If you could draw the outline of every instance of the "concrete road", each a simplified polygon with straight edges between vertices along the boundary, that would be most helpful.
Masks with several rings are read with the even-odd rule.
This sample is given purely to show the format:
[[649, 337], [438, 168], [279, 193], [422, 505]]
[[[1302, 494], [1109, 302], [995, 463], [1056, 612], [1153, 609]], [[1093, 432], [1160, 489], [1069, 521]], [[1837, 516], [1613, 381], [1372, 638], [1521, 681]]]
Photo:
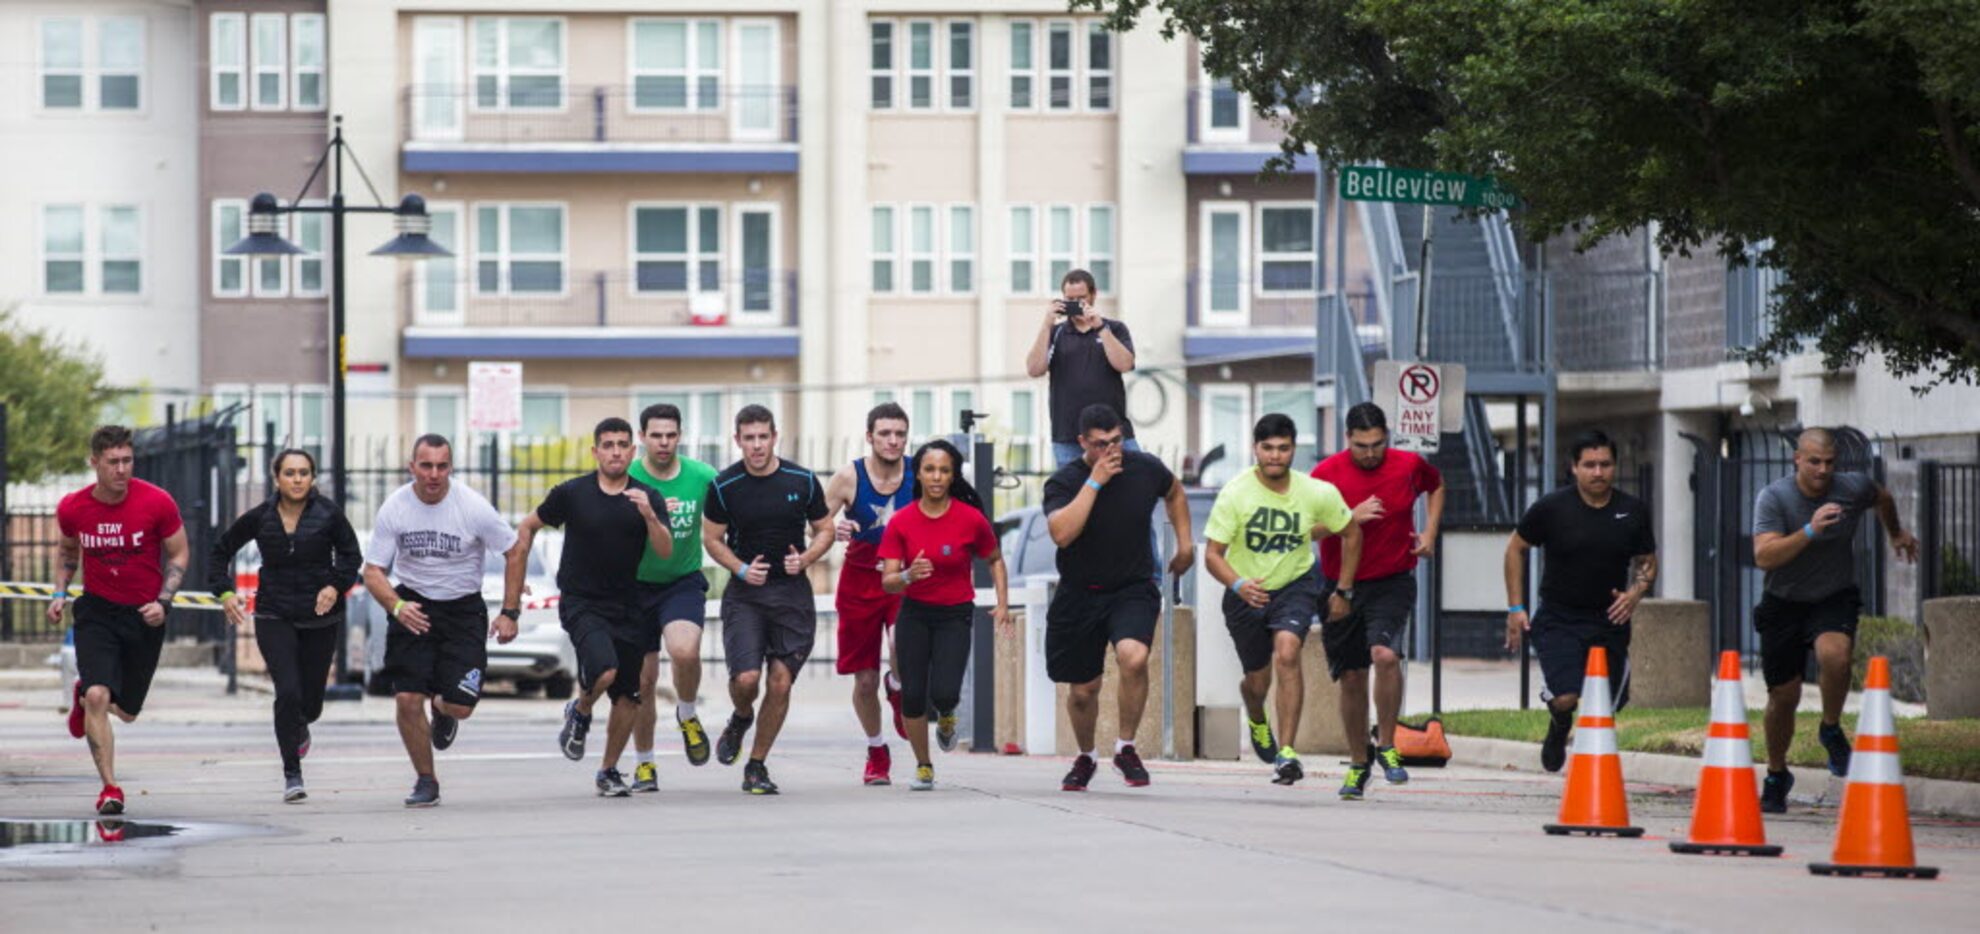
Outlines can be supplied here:
[[[771, 766], [784, 795], [757, 799], [738, 792], [739, 768], [687, 766], [672, 735], [662, 736], [661, 793], [614, 800], [596, 798], [589, 784], [602, 728], [583, 766], [556, 753], [557, 703], [491, 697], [440, 763], [444, 805], [418, 812], [399, 806], [411, 779], [384, 701], [336, 704], [314, 731], [307, 804], [284, 806], [263, 695], [222, 696], [209, 676], [175, 676], [159, 686], [143, 721], [119, 731], [120, 765], [133, 819], [195, 824], [197, 836], [88, 846], [40, 858], [28, 847], [0, 849], [0, 930], [569, 930], [597, 924], [705, 931], [719, 925], [783, 931], [1284, 930], [1340, 927], [1498, 930], [1727, 929], [1924, 930], [1965, 928], [1980, 900], [1980, 825], [1918, 821], [1921, 860], [1944, 869], [1938, 882], [1812, 878], [1803, 864], [1828, 857], [1835, 813], [1800, 810], [1768, 823], [1788, 858], [1765, 860], [1673, 856], [1664, 841], [1685, 835], [1690, 799], [1667, 788], [1632, 786], [1632, 817], [1650, 833], [1644, 840], [1549, 838], [1539, 829], [1556, 811], [1559, 777], [1461, 767], [1420, 771], [1407, 787], [1375, 782], [1365, 802], [1337, 801], [1340, 765], [1311, 760], [1306, 783], [1281, 789], [1258, 763], [1151, 763], [1154, 785], [1131, 791], [1106, 768], [1085, 795], [1058, 791], [1064, 759], [937, 754], [938, 790], [909, 793], [905, 744], [894, 741], [896, 786], [870, 789], [858, 784], [863, 753], [839, 681], [809, 677]], [[86, 818], [97, 787], [82, 744], [68, 738], [52, 709], [53, 679], [0, 680], [0, 818]], [[703, 718], [718, 728], [728, 704], [712, 702]]]

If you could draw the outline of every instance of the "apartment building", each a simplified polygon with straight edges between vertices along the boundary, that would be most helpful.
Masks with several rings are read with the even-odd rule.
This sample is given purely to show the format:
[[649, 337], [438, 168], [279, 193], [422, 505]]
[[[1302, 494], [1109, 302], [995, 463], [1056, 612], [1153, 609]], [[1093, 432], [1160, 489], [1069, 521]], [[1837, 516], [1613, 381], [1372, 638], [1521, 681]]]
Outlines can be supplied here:
[[0, 308], [12, 307], [19, 324], [52, 332], [103, 360], [107, 385], [124, 390], [130, 416], [148, 417], [155, 397], [191, 392], [201, 384], [198, 289], [200, 208], [194, 201], [198, 168], [198, 120], [193, 94], [194, 16], [187, 4], [162, 2], [73, 0], [0, 5], [0, 84], [15, 91], [0, 98], [0, 135], [16, 143], [0, 149], [0, 213], [15, 220], [0, 232]]

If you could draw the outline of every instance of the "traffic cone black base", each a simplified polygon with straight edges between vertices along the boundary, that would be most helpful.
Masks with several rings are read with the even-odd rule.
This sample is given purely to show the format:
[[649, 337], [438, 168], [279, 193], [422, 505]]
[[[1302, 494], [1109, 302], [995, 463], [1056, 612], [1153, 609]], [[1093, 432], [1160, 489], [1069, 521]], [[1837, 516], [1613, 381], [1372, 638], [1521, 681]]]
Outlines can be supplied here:
[[1827, 863], [1811, 863], [1808, 868], [1812, 874], [1827, 876], [1860, 877], [1871, 876], [1889, 878], [1935, 879], [1940, 874], [1937, 867], [1912, 866], [1908, 867], [1895, 867], [1852, 865], [1843, 865]]
[[1671, 852], [1684, 854], [1735, 855], [1774, 857], [1782, 855], [1784, 847], [1777, 845], [1704, 844], [1681, 841], [1672, 841], [1669, 845]]

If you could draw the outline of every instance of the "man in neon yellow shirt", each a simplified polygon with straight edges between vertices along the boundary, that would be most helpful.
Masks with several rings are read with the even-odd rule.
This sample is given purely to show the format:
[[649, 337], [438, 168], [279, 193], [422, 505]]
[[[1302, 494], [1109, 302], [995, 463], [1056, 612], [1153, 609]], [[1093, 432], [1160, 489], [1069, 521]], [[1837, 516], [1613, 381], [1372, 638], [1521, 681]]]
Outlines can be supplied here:
[[[1206, 568], [1226, 589], [1222, 611], [1245, 673], [1240, 683], [1252, 744], [1261, 760], [1274, 764], [1274, 783], [1291, 785], [1305, 776], [1291, 741], [1296, 735], [1304, 695], [1299, 655], [1305, 636], [1319, 621], [1324, 599], [1328, 621], [1345, 618], [1351, 610], [1352, 588], [1362, 540], [1354, 515], [1333, 485], [1291, 470], [1296, 444], [1296, 426], [1288, 416], [1274, 412], [1261, 418], [1253, 428], [1256, 466], [1229, 481], [1220, 492], [1208, 518]], [[1343, 564], [1338, 587], [1330, 595], [1317, 571], [1312, 542], [1337, 534], [1342, 536]], [[1275, 673], [1278, 681], [1277, 720], [1287, 746], [1275, 742], [1263, 705]], [[1365, 750], [1358, 766], [1366, 773]]]

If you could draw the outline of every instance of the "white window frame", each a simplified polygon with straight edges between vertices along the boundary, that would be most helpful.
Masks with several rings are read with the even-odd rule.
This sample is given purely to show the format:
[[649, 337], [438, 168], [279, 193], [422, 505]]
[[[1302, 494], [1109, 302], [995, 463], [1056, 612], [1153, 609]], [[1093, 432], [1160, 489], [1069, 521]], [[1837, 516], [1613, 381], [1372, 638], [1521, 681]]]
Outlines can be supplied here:
[[[239, 229], [241, 235], [245, 236], [247, 229], [248, 202], [244, 199], [232, 198], [217, 198], [212, 200], [210, 207], [210, 228], [212, 232], [212, 260], [210, 278], [210, 294], [216, 298], [240, 298], [248, 296], [250, 288], [248, 257], [225, 255], [224, 250], [239, 240], [224, 242], [221, 236], [222, 214], [225, 209], [232, 208], [238, 211], [240, 216]], [[237, 289], [229, 290], [222, 289], [222, 270], [230, 264], [238, 264], [240, 271], [240, 284]]]
[[[477, 297], [512, 297], [564, 298], [570, 295], [572, 276], [570, 264], [571, 236], [568, 202], [530, 200], [526, 201], [480, 201], [471, 203], [463, 223], [472, 228], [470, 295]], [[556, 292], [544, 291], [513, 291], [511, 270], [515, 261], [540, 262], [551, 258], [551, 254], [517, 254], [510, 249], [512, 212], [517, 208], [554, 208], [560, 213], [561, 251], [554, 256], [560, 265], [559, 288]], [[492, 249], [482, 244], [478, 220], [480, 210], [489, 207], [498, 209], [498, 243]], [[482, 290], [479, 272], [479, 265], [491, 256], [498, 264], [498, 289], [491, 291]]]
[[1199, 92], [1197, 104], [1197, 137], [1200, 142], [1224, 144], [1243, 143], [1249, 141], [1250, 125], [1250, 108], [1244, 94], [1231, 87], [1230, 91], [1238, 100], [1236, 127], [1218, 127], [1213, 124], [1214, 102], [1220, 82], [1229, 88], [1229, 80], [1217, 78], [1201, 68], [1199, 63]]
[[1227, 449], [1222, 462], [1230, 472], [1229, 476], [1236, 476], [1250, 461], [1249, 439], [1251, 426], [1255, 423], [1253, 391], [1250, 385], [1243, 383], [1226, 382], [1199, 384], [1198, 442], [1197, 447], [1199, 454], [1208, 452], [1221, 440], [1212, 436], [1212, 416], [1216, 402], [1220, 399], [1237, 399], [1240, 405], [1238, 422], [1241, 427], [1238, 450]]
[[[98, 112], [140, 114], [147, 110], [148, 95], [145, 90], [145, 70], [148, 60], [148, 24], [144, 16], [101, 16], [92, 18], [91, 38], [95, 39], [95, 57], [91, 61], [94, 80], [88, 83], [90, 90], [85, 92], [97, 95], [94, 110]], [[135, 24], [137, 31], [137, 62], [134, 67], [111, 69], [101, 62], [102, 25], [109, 20], [128, 20]], [[110, 109], [101, 105], [101, 83], [103, 78], [111, 75], [129, 75], [135, 79], [136, 101], [132, 107]]]
[[466, 203], [461, 201], [428, 201], [427, 206], [429, 217], [450, 212], [454, 219], [453, 243], [448, 247], [454, 256], [445, 260], [454, 264], [455, 308], [434, 310], [426, 307], [427, 285], [435, 267], [435, 259], [413, 263], [412, 279], [413, 285], [414, 320], [419, 324], [434, 326], [459, 326], [465, 323], [466, 306], [478, 277], [470, 247], [472, 241], [468, 226], [474, 223], [474, 217]]
[[[1050, 451], [1049, 432], [1045, 429], [1048, 419], [1043, 402], [1045, 394], [1030, 386], [1020, 386], [1008, 390], [1006, 405], [1009, 416], [1004, 420], [1007, 437], [1007, 463], [1015, 461], [1015, 470], [1035, 470], [1044, 467], [1040, 453]], [[1019, 425], [1018, 415], [1021, 411], [1028, 416], [1028, 427]], [[1023, 457], [1016, 456], [1021, 449]]]
[[[728, 50], [728, 31], [726, 21], [716, 17], [685, 17], [635, 16], [628, 21], [627, 46], [628, 87], [626, 97], [626, 112], [636, 114], [699, 114], [718, 113], [725, 107], [729, 94], [725, 84]], [[643, 27], [667, 25], [676, 24], [683, 26], [686, 56], [683, 68], [642, 67], [638, 63], [638, 32]], [[638, 104], [637, 83], [641, 77], [671, 77], [683, 78], [685, 90], [683, 106], [643, 105]], [[712, 67], [701, 61], [699, 35], [701, 28], [710, 25], [715, 26], [718, 61]], [[716, 79], [715, 101], [702, 101], [700, 91], [700, 80], [711, 75]]]
[[[943, 109], [952, 113], [970, 113], [977, 109], [979, 98], [977, 77], [980, 48], [978, 23], [972, 18], [950, 18], [942, 21], [941, 38], [942, 75], [941, 100]], [[954, 32], [959, 26], [967, 32], [968, 52], [968, 64], [961, 67], [954, 65]], [[968, 81], [968, 103], [956, 103], [955, 89], [958, 78]]]
[[[909, 38], [903, 47], [907, 54], [900, 59], [899, 70], [901, 82], [906, 91], [900, 108], [911, 113], [937, 112], [943, 109], [944, 94], [941, 87], [943, 48], [943, 32], [940, 18], [918, 18], [901, 19], [901, 32]], [[929, 35], [929, 57], [926, 69], [914, 67], [912, 54], [913, 34], [917, 27], [926, 27]], [[926, 78], [929, 89], [927, 106], [915, 106], [914, 83], [916, 78]]]
[[[92, 104], [95, 98], [90, 40], [94, 32], [91, 17], [76, 15], [72, 16], [48, 16], [37, 19], [34, 37], [36, 68], [35, 101], [37, 110], [46, 113], [85, 113], [94, 111]], [[73, 66], [52, 66], [47, 62], [45, 32], [51, 23], [71, 20], [76, 23], [78, 40], [78, 63]], [[74, 107], [52, 107], [47, 104], [46, 78], [53, 76], [72, 76], [78, 79], [78, 104]]]
[[[209, 110], [225, 112], [235, 112], [247, 109], [250, 93], [247, 17], [244, 12], [215, 12], [210, 14], [208, 26]], [[221, 25], [232, 23], [237, 34], [233, 49], [236, 65], [221, 65], [219, 53], [222, 47]], [[224, 103], [221, 98], [220, 81], [223, 74], [235, 74], [238, 100], [231, 104]]]
[[[1115, 68], [1119, 50], [1113, 33], [1105, 28], [1104, 22], [1096, 18], [1083, 19], [1085, 27], [1078, 48], [1078, 55], [1081, 77], [1077, 84], [1084, 92], [1080, 108], [1089, 113], [1111, 113], [1116, 109], [1120, 90]], [[1092, 60], [1092, 42], [1096, 34], [1105, 38], [1107, 51], [1105, 68], [1097, 67]], [[1104, 79], [1107, 87], [1107, 102], [1105, 106], [1094, 106], [1093, 101], [1096, 84]]]
[[[974, 17], [947, 17], [912, 16], [899, 18], [877, 17], [869, 18], [866, 44], [867, 102], [870, 111], [922, 114], [949, 113], [974, 113], [981, 105], [982, 24]], [[930, 34], [930, 54], [927, 68], [918, 68], [912, 65], [911, 31], [918, 26], [927, 26]], [[968, 67], [954, 68], [950, 45], [952, 30], [958, 26], [966, 28], [969, 35], [970, 60]], [[886, 68], [874, 67], [872, 59], [875, 28], [882, 26], [890, 27], [890, 57]], [[918, 78], [928, 79], [930, 92], [927, 106], [913, 106], [913, 81]], [[957, 105], [952, 93], [957, 77], [969, 81], [969, 104]], [[872, 89], [874, 81], [888, 82], [889, 92], [884, 103], [877, 101]]]
[[[96, 114], [142, 115], [147, 112], [149, 97], [146, 88], [145, 70], [148, 64], [148, 21], [142, 15], [59, 15], [38, 17], [33, 35], [35, 63], [34, 110], [44, 114], [85, 113]], [[101, 43], [104, 21], [128, 20], [137, 26], [137, 63], [134, 68], [109, 68], [103, 64]], [[48, 23], [73, 19], [78, 26], [80, 60], [78, 65], [53, 68], [46, 63], [42, 33]], [[136, 104], [131, 107], [106, 108], [102, 106], [101, 81], [105, 76], [128, 75], [135, 77], [137, 91]], [[51, 75], [75, 75], [79, 82], [79, 101], [76, 107], [49, 107], [46, 103], [44, 79]]]
[[570, 421], [570, 387], [565, 384], [545, 384], [525, 383], [519, 395], [519, 407], [531, 397], [552, 397], [557, 404], [559, 431], [553, 435], [527, 434], [520, 428], [514, 433], [518, 439], [555, 440], [576, 437]]
[[[1044, 278], [1041, 282], [1041, 291], [1056, 295], [1061, 292], [1060, 284], [1066, 272], [1055, 269], [1062, 260], [1065, 264], [1065, 271], [1079, 268], [1081, 217], [1080, 206], [1068, 203], [1050, 203], [1042, 209], [1040, 234], [1044, 259], [1042, 269]], [[1053, 242], [1053, 215], [1063, 210], [1071, 220], [1068, 226], [1069, 241], [1061, 251]]]
[[[645, 298], [705, 294], [711, 291], [701, 287], [700, 264], [713, 259], [718, 265], [717, 285], [713, 292], [720, 294], [732, 278], [728, 255], [726, 206], [718, 202], [666, 201], [632, 201], [627, 205], [628, 296]], [[640, 252], [638, 242], [639, 211], [677, 209], [685, 211], [687, 249], [681, 254]], [[669, 262], [681, 261], [687, 266], [683, 289], [641, 288], [637, 265], [642, 262]], [[715, 209], [722, 227], [714, 254], [701, 251], [701, 211]]]
[[[871, 204], [869, 212], [869, 261], [867, 283], [870, 294], [892, 295], [902, 293], [902, 210], [899, 204], [883, 202]], [[887, 288], [878, 287], [877, 265], [883, 262], [888, 264]], [[883, 252], [879, 247], [878, 242], [882, 233], [886, 235], [888, 248]], [[884, 223], [877, 217], [883, 210], [888, 215]]]
[[[280, 111], [288, 109], [288, 15], [281, 13], [254, 13], [249, 18], [248, 42], [250, 53], [249, 109], [256, 111]], [[274, 23], [281, 31], [272, 50], [262, 48], [259, 41], [261, 26], [265, 23]], [[275, 85], [278, 99], [270, 104], [262, 101], [260, 92], [262, 76], [270, 73], [276, 78]]]
[[[772, 17], [734, 17], [727, 22], [725, 53], [730, 57], [727, 67], [736, 77], [725, 96], [732, 102], [728, 108], [731, 139], [737, 141], [775, 141], [783, 138], [788, 118], [782, 83], [782, 38], [780, 21]], [[745, 37], [759, 28], [769, 31], [768, 79], [755, 85], [749, 82], [746, 73]], [[769, 124], [761, 127], [750, 126], [747, 122], [755, 102], [740, 95], [768, 93]]]
[[[146, 213], [142, 205], [129, 202], [115, 202], [95, 205], [94, 215], [96, 220], [94, 269], [97, 277], [97, 294], [107, 297], [139, 298], [147, 294], [149, 277], [147, 268], [148, 238], [146, 234]], [[129, 208], [134, 214], [136, 253], [112, 255], [106, 248], [104, 218], [111, 209]], [[135, 261], [138, 267], [138, 288], [128, 292], [108, 292], [103, 285], [103, 267], [111, 261]]]
[[[413, 84], [411, 138], [419, 140], [459, 140], [464, 134], [466, 104], [477, 93], [470, 79], [463, 79], [467, 61], [472, 54], [468, 44], [470, 35], [464, 18], [457, 16], [414, 16], [412, 29], [411, 76]], [[451, 42], [451, 59], [442, 66], [448, 83], [437, 85], [425, 80], [426, 52]], [[444, 126], [435, 121], [443, 114], [447, 118]]]
[[[1039, 19], [1016, 18], [1007, 21], [1010, 26], [1027, 25], [1031, 28], [1032, 69], [1011, 68], [1011, 78], [1032, 77], [1032, 102], [1030, 106], [1017, 106], [1013, 95], [1005, 101], [1007, 109], [1016, 112], [1051, 114], [1104, 114], [1118, 111], [1122, 90], [1119, 74], [1119, 44], [1114, 35], [1104, 30], [1104, 21], [1097, 17], [1060, 17]], [[1051, 42], [1054, 32], [1064, 30], [1069, 42], [1067, 68], [1053, 68], [1051, 62]], [[1105, 33], [1108, 44], [1108, 68], [1094, 68], [1091, 52], [1091, 38], [1096, 28]], [[1108, 86], [1108, 105], [1100, 108], [1091, 105], [1095, 79], [1104, 79]], [[1054, 106], [1052, 84], [1057, 77], [1067, 80], [1066, 106]], [[1017, 40], [1013, 37], [1010, 48], [1015, 49]]]
[[[898, 109], [900, 93], [901, 35], [900, 24], [892, 19], [876, 18], [868, 20], [866, 47], [866, 60], [868, 77], [866, 98], [869, 111], [893, 111]], [[888, 33], [888, 59], [885, 67], [875, 67], [873, 60], [879, 27], [885, 27]], [[884, 102], [874, 92], [875, 83], [886, 81], [887, 91]]]
[[[464, 385], [420, 385], [415, 388], [415, 403], [414, 422], [419, 434], [438, 434], [448, 439], [456, 451], [465, 452], [472, 451], [475, 447], [465, 436], [467, 432], [467, 391]], [[428, 419], [427, 400], [436, 397], [450, 397], [456, 400], [457, 419], [454, 425], [434, 426]]]
[[[1041, 50], [1043, 54], [1042, 70], [1045, 75], [1045, 97], [1042, 111], [1048, 113], [1073, 113], [1082, 111], [1079, 72], [1081, 32], [1075, 19], [1052, 19], [1043, 22]], [[1053, 67], [1051, 60], [1051, 43], [1053, 34], [1061, 29], [1066, 33], [1068, 45], [1067, 66], [1062, 69]], [[1053, 100], [1052, 82], [1061, 76], [1067, 81], [1066, 106], [1057, 106]]]
[[[938, 206], [928, 202], [907, 202], [902, 213], [903, 252], [907, 274], [904, 290], [905, 294], [923, 297], [942, 294], [941, 245], [941, 224], [943, 216]], [[915, 217], [918, 212], [927, 212], [929, 236], [926, 252], [918, 250], [914, 243]], [[915, 264], [926, 261], [929, 265], [928, 288], [924, 290], [915, 288]]]
[[[329, 255], [330, 219], [328, 214], [311, 212], [289, 213], [290, 242], [306, 252], [289, 257], [291, 265], [289, 275], [290, 296], [300, 298], [321, 298], [328, 295], [330, 284]], [[304, 288], [302, 270], [306, 262], [320, 263], [317, 278], [319, 285], [314, 289]], [[302, 231], [304, 223], [318, 226], [318, 249], [311, 251], [306, 246]], [[323, 204], [316, 201], [304, 201], [305, 206]]]
[[[570, 97], [569, 22], [566, 17], [553, 15], [480, 15], [469, 18], [462, 48], [468, 75], [466, 84], [469, 110], [476, 113], [558, 113], [567, 111]], [[559, 43], [558, 64], [554, 69], [518, 67], [510, 62], [509, 30], [514, 22], [537, 20], [557, 22]], [[558, 100], [554, 106], [517, 106], [512, 103], [510, 80], [516, 76], [537, 77], [552, 75], [558, 78]], [[476, 61], [476, 32], [485, 21], [495, 23], [497, 63], [486, 68]], [[486, 74], [494, 76], [497, 83], [496, 104], [487, 107], [480, 102], [479, 79]]]
[[[289, 29], [290, 42], [289, 57], [290, 70], [288, 99], [292, 110], [299, 112], [320, 112], [327, 109], [327, 73], [328, 51], [327, 24], [323, 13], [292, 13]], [[318, 65], [308, 66], [301, 64], [304, 32], [302, 26], [307, 23], [313, 24], [317, 45]], [[303, 104], [300, 88], [302, 76], [313, 73], [317, 78], [317, 101], [313, 104]]]
[[[243, 258], [248, 260], [247, 266], [249, 295], [255, 298], [285, 298], [289, 292], [291, 265], [287, 256], [251, 255]], [[291, 227], [289, 213], [285, 212], [275, 216], [273, 232], [288, 241]], [[260, 272], [264, 263], [278, 272], [278, 284], [271, 287], [263, 287]]]
[[[1254, 284], [1252, 291], [1261, 296], [1276, 298], [1316, 297], [1320, 292], [1318, 209], [1313, 201], [1254, 201], [1255, 214], [1252, 225], [1251, 259], [1249, 269]], [[1289, 210], [1307, 210], [1315, 220], [1309, 237], [1315, 248], [1309, 253], [1267, 253], [1263, 239], [1265, 230], [1264, 215], [1267, 210]], [[1309, 265], [1311, 287], [1306, 289], [1269, 289], [1264, 271], [1266, 262], [1300, 262], [1303, 258]]]
[[[1266, 393], [1285, 392], [1299, 394], [1306, 405], [1304, 412], [1312, 431], [1297, 431], [1295, 439], [1295, 459], [1299, 447], [1311, 448], [1314, 452], [1316, 463], [1323, 453], [1319, 450], [1318, 430], [1319, 420], [1313, 404], [1313, 390], [1311, 386], [1301, 383], [1255, 383], [1251, 411], [1253, 415], [1248, 421], [1253, 424], [1270, 410], [1265, 405]], [[1297, 427], [1300, 418], [1293, 416]]]
[[[1117, 262], [1119, 229], [1117, 206], [1111, 202], [1092, 202], [1086, 204], [1079, 220], [1081, 224], [1081, 266], [1091, 273], [1103, 259], [1107, 263], [1105, 279], [1096, 274], [1096, 291], [1111, 293], [1118, 284], [1119, 267]], [[1106, 223], [1108, 251], [1104, 253], [1096, 252], [1094, 231], [1096, 227], [1096, 215], [1103, 211], [1108, 219]]]
[[[975, 203], [959, 202], [946, 204], [939, 217], [941, 240], [941, 282], [948, 295], [973, 295], [980, 289], [981, 271], [977, 258], [979, 251], [980, 230]], [[959, 248], [956, 241], [958, 215], [965, 217], [963, 230], [968, 234], [968, 249]], [[955, 273], [958, 262], [969, 264], [968, 284], [959, 286]]]
[[[1014, 19], [1007, 23], [1006, 45], [1009, 65], [1008, 72], [1010, 80], [1005, 101], [1007, 109], [1014, 112], [1036, 112], [1043, 109], [1040, 104], [1039, 64], [1040, 32], [1038, 20]], [[1021, 44], [1028, 50], [1029, 66], [1023, 68], [1017, 67], [1016, 52], [1021, 43], [1017, 36], [1018, 27], [1023, 27], [1029, 35]], [[1019, 105], [1016, 91], [1017, 83], [1021, 78], [1028, 82], [1027, 103]]]
[[[1008, 257], [1011, 267], [1006, 270], [1008, 277], [1007, 292], [1012, 295], [1035, 295], [1041, 291], [1041, 279], [1045, 272], [1040, 260], [1039, 208], [1034, 204], [1026, 203], [1007, 204]], [[1019, 285], [1016, 266], [1020, 263], [1029, 263], [1030, 269], [1025, 284]], [[1021, 233], [1028, 243], [1023, 246], [1019, 244], [1018, 239]]]
[[[147, 210], [142, 203], [121, 200], [101, 202], [56, 202], [36, 203], [33, 208], [36, 259], [35, 276], [37, 296], [47, 298], [90, 298], [113, 301], [142, 300], [148, 293], [150, 275], [148, 255]], [[82, 247], [80, 253], [52, 254], [48, 253], [46, 211], [52, 208], [71, 208], [80, 211]], [[104, 240], [104, 216], [110, 209], [127, 208], [135, 211], [137, 250], [134, 255], [113, 255], [106, 252]], [[103, 266], [107, 261], [134, 260], [138, 263], [138, 289], [130, 292], [105, 292]], [[51, 260], [82, 263], [81, 290], [72, 292], [49, 292], [47, 277], [47, 263]]]
[[[96, 263], [91, 251], [92, 235], [92, 209], [94, 205], [87, 202], [51, 202], [37, 204], [35, 208], [35, 239], [37, 256], [36, 265], [37, 295], [45, 297], [82, 297], [96, 294], [92, 288], [92, 270]], [[80, 251], [75, 253], [49, 253], [48, 248], [48, 233], [47, 212], [53, 208], [73, 208], [79, 213]], [[51, 260], [81, 263], [80, 288], [76, 291], [50, 292], [46, 266]]]
[[[786, 298], [783, 281], [781, 204], [770, 201], [733, 202], [726, 220], [729, 231], [725, 242], [730, 257], [728, 270], [735, 285], [730, 322], [740, 325], [773, 325], [781, 322]], [[743, 267], [745, 252], [745, 215], [754, 213], [766, 214], [769, 218], [768, 227], [770, 241], [768, 245], [770, 302], [767, 309], [745, 310], [746, 272]]]
[[[1242, 326], [1250, 321], [1252, 284], [1248, 279], [1253, 274], [1251, 222], [1252, 212], [1248, 203], [1240, 201], [1207, 200], [1199, 203], [1197, 280], [1198, 284], [1198, 325], [1209, 327]], [[1235, 215], [1239, 221], [1238, 239], [1241, 252], [1238, 265], [1238, 310], [1214, 310], [1211, 303], [1212, 289], [1212, 216], [1221, 213]]]

